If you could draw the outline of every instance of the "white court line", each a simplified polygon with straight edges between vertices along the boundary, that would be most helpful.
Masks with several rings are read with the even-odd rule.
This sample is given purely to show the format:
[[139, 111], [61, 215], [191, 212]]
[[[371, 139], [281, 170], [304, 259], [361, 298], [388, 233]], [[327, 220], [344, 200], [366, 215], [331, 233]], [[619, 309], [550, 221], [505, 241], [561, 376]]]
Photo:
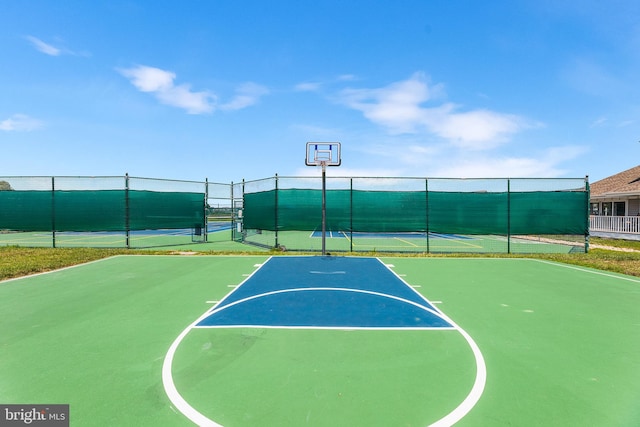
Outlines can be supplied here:
[[199, 412], [194, 408], [181, 396], [176, 387], [172, 377], [172, 363], [177, 349], [183, 339], [197, 323], [208, 316], [209, 312], [207, 311], [194, 322], [186, 328], [185, 328], [171, 345], [164, 359], [162, 370], [162, 379], [165, 392], [177, 410], [198, 426], [205, 427], [223, 427]]
[[[197, 327], [198, 323], [213, 314], [231, 307], [254, 299], [277, 294], [300, 291], [328, 290], [332, 290], [352, 292], [382, 296], [413, 305], [426, 311], [452, 324], [443, 314], [415, 302], [391, 295], [384, 294], [377, 292], [360, 290], [348, 288], [299, 288], [295, 289], [288, 289], [268, 292], [260, 295], [255, 295], [230, 303], [219, 308], [207, 311], [194, 322], [184, 329], [171, 345], [164, 359], [162, 371], [162, 378], [165, 391], [170, 400], [178, 411], [185, 415], [188, 419], [200, 426], [213, 427], [224, 427], [205, 416], [194, 408], [180, 395], [173, 380], [172, 373], [172, 363], [177, 349], [182, 341], [192, 329], [211, 328], [207, 326]], [[452, 329], [445, 327], [434, 328], [434, 329], [443, 330]], [[393, 328], [366, 328], [369, 329], [395, 329]], [[425, 329], [423, 328], [405, 328], [402, 330], [411, 329]], [[339, 328], [342, 329], [359, 329], [357, 328]], [[464, 336], [464, 332], [459, 329]]]
[[[459, 421], [470, 412], [477, 403], [483, 393], [486, 383], [487, 374], [485, 361], [481, 351], [470, 335], [445, 314], [437, 309], [439, 317], [451, 324], [466, 340], [472, 351], [475, 359], [476, 367], [476, 377], [473, 385], [467, 397], [451, 412], [439, 420], [431, 424], [430, 427], [450, 427]], [[377, 258], [380, 262], [388, 268], [395, 276], [433, 307], [433, 303], [421, 294], [398, 275], [395, 271], [391, 270], [392, 264], [386, 264], [381, 260]]]
[[[444, 318], [442, 313], [429, 307], [407, 299], [393, 295], [372, 291], [358, 289], [348, 288], [314, 287], [307, 287], [303, 288], [291, 288], [272, 291], [261, 294], [252, 295], [247, 297], [209, 311], [208, 314], [212, 315], [219, 312], [240, 304], [256, 299], [284, 293], [296, 292], [319, 291], [334, 291], [358, 293], [378, 296], [395, 300], [412, 305], [424, 310], [437, 317], [449, 322]], [[430, 329], [447, 330], [452, 328], [444, 327], [434, 327], [436, 328], [427, 327]], [[262, 325], [236, 325], [239, 327], [250, 327], [248, 326], [265, 327]], [[426, 327], [420, 328], [408, 326], [400, 329], [425, 329]], [[339, 327], [338, 329], [359, 329], [359, 327]], [[211, 328], [216, 326], [195, 326], [195, 328]], [[332, 327], [323, 327], [321, 329], [337, 329]], [[222, 325], [219, 327], [230, 327], [227, 325]], [[314, 327], [306, 327], [304, 328], [314, 329]], [[362, 329], [371, 329], [364, 326]], [[378, 329], [386, 329], [383, 326]]]
[[534, 261], [556, 266], [593, 274], [613, 278], [629, 281], [636, 283], [640, 283], [640, 279], [629, 276], [626, 276], [622, 274], [617, 275], [608, 273], [607, 272], [589, 269], [567, 264], [535, 259], [526, 259], [529, 260]]
[[484, 390], [487, 375], [485, 362], [482, 354], [478, 346], [469, 334], [449, 319], [448, 321], [459, 331], [471, 347], [476, 363], [476, 378], [473, 386], [466, 398], [451, 412], [444, 417], [430, 425], [430, 427], [450, 427], [459, 421], [470, 412], [479, 400]]
[[[315, 289], [324, 289], [339, 290], [384, 296], [411, 304], [423, 309], [446, 321], [465, 338], [473, 352], [476, 364], [476, 378], [469, 394], [454, 410], [441, 419], [430, 425], [432, 427], [450, 427], [465, 416], [475, 405], [479, 400], [483, 392], [486, 382], [486, 366], [481, 351], [470, 335], [443, 313], [436, 309], [431, 309], [415, 302], [391, 295], [382, 294], [378, 292], [358, 290], [347, 288], [301, 288], [299, 289], [289, 289], [269, 292], [258, 296], [253, 296], [233, 302], [217, 309], [208, 310], [182, 332], [171, 345], [164, 359], [162, 371], [162, 378], [165, 391], [170, 400], [178, 410], [197, 425], [208, 427], [223, 427], [199, 412], [188, 403], [179, 393], [172, 378], [172, 364], [175, 353], [181, 342], [191, 330], [195, 328], [198, 323], [214, 313], [235, 305], [258, 297], [287, 292], [297, 291], [307, 291]], [[427, 299], [398, 276], [393, 270], [388, 269], [397, 277], [431, 306], [433, 305]], [[226, 300], [235, 290], [221, 300]], [[437, 328], [441, 330], [449, 328]], [[382, 261], [378, 259], [383, 265]]]
[[329, 272], [322, 271], [318, 271], [310, 270], [309, 273], [312, 274], [322, 274], [329, 275], [342, 274], [346, 274], [346, 271], [327, 271]]
[[0, 285], [6, 283], [19, 280], [31, 278], [63, 271], [96, 263], [128, 255], [116, 255], [108, 257], [98, 259], [78, 264], [77, 264], [60, 268], [43, 272], [35, 273], [3, 280], [0, 280]]
[[[176, 409], [197, 425], [204, 427], [223, 427], [199, 412], [194, 408], [181, 396], [176, 387], [172, 375], [172, 364], [175, 353], [178, 347], [187, 334], [202, 320], [210, 315], [212, 310], [211, 309], [203, 313], [200, 317], [181, 332], [171, 345], [163, 361], [162, 374], [162, 379], [165, 392]], [[223, 302], [264, 265], [272, 258], [270, 256], [264, 263], [253, 265], [258, 268], [251, 274], [238, 286], [220, 301]]]

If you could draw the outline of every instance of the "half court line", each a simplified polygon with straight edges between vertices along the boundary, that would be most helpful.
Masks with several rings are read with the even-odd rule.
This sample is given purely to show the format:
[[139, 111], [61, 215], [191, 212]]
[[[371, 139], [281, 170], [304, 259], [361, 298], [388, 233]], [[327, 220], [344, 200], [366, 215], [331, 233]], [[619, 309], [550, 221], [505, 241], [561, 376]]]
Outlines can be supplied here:
[[[400, 297], [369, 290], [346, 288], [328, 288], [330, 290], [336, 290], [382, 296], [407, 303], [429, 312], [447, 322], [452, 327], [444, 329], [456, 330], [461, 334], [468, 344], [473, 354], [476, 367], [476, 377], [468, 394], [456, 408], [442, 418], [429, 425], [433, 427], [449, 427], [461, 420], [476, 405], [484, 391], [487, 376], [486, 365], [481, 351], [470, 335], [445, 314], [441, 312], [436, 308], [421, 294], [413, 288], [380, 260], [376, 258], [380, 263], [410, 289], [427, 303], [430, 307], [426, 307], [417, 302]], [[223, 306], [218, 306], [208, 310], [186, 328], [179, 335], [171, 345], [164, 359], [162, 371], [162, 378], [165, 391], [170, 400], [180, 412], [197, 425], [209, 427], [224, 427], [205, 416], [189, 404], [179, 393], [173, 380], [172, 371], [172, 364], [177, 349], [182, 341], [191, 330], [199, 328], [198, 324], [214, 313], [256, 298], [260, 298], [266, 295], [282, 294], [289, 292], [323, 290], [328, 289], [308, 287], [306, 288], [281, 289], [239, 299]], [[247, 278], [235, 289], [222, 299], [221, 303], [228, 299], [230, 295], [236, 293], [249, 278]], [[253, 277], [270, 259], [263, 264], [249, 277]], [[416, 329], [414, 328], [401, 328], [405, 329]]]

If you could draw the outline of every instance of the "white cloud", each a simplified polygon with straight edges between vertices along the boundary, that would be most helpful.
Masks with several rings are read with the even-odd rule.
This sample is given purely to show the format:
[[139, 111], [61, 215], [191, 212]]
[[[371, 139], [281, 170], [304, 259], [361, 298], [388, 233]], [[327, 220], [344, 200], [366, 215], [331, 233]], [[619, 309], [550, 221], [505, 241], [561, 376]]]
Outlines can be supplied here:
[[306, 138], [310, 140], [331, 140], [335, 138], [335, 136], [344, 133], [341, 129], [337, 128], [327, 127], [309, 124], [293, 124], [288, 127], [291, 131], [301, 134]]
[[157, 92], [170, 90], [174, 85], [175, 73], [152, 67], [143, 66], [139, 66], [134, 68], [120, 70], [121, 74], [130, 79], [131, 83], [143, 92]]
[[32, 36], [26, 36], [25, 38], [39, 51], [45, 54], [52, 56], [59, 56], [62, 52], [62, 50], [42, 41], [42, 40]]
[[0, 131], [32, 131], [42, 127], [43, 123], [39, 120], [33, 118], [29, 116], [22, 114], [13, 114], [10, 118], [0, 121]]
[[410, 79], [392, 84], [384, 88], [372, 89], [346, 89], [341, 92], [342, 101], [351, 108], [361, 111], [367, 119], [388, 128], [393, 133], [414, 133], [417, 127], [423, 124], [422, 118], [424, 110], [420, 105], [432, 98], [432, 94], [422, 73], [416, 73]]
[[186, 84], [178, 85], [173, 84], [177, 74], [154, 67], [142, 66], [118, 70], [123, 76], [127, 77], [138, 90], [148, 93], [153, 93], [160, 102], [172, 106], [184, 109], [190, 114], [200, 114], [212, 112], [215, 108], [216, 104], [216, 96], [206, 91], [195, 92], [190, 90], [190, 86]]
[[561, 72], [561, 75], [568, 86], [580, 92], [597, 97], [609, 97], [623, 93], [628, 89], [628, 85], [617, 76], [615, 72], [609, 70], [606, 66], [587, 58], [575, 58], [569, 61]]
[[637, 120], [625, 120], [618, 123], [618, 127], [624, 127], [629, 126], [637, 122], [635, 121]]
[[[429, 160], [423, 156], [423, 163], [415, 162], [407, 162], [403, 159], [397, 158], [390, 162], [388, 168], [380, 167], [349, 167], [327, 168], [327, 176], [368, 177], [397, 177], [458, 178], [555, 178], [564, 176], [568, 171], [561, 166], [563, 162], [571, 159], [563, 156], [557, 157], [559, 153], [552, 149], [540, 158], [523, 156], [517, 157], [501, 156], [497, 157], [483, 156], [473, 158], [450, 158], [446, 160], [442, 157], [434, 157]], [[295, 176], [320, 176], [320, 167], [306, 167], [295, 170]], [[562, 148], [557, 150], [563, 152]], [[576, 155], [580, 152], [576, 151]]]
[[[447, 155], [450, 152], [441, 144], [433, 144], [425, 145], [415, 141], [411, 141], [405, 142], [397, 140], [392, 142], [388, 141], [381, 143], [370, 144], [366, 148], [361, 150], [364, 156], [373, 156], [384, 159], [386, 163], [393, 165], [397, 168], [402, 169], [410, 169], [413, 176], [416, 172], [418, 176], [422, 176], [426, 173], [425, 169], [443, 154]], [[408, 171], [402, 172], [407, 173]]]
[[385, 87], [373, 89], [345, 89], [340, 94], [341, 102], [354, 109], [362, 112], [368, 120], [384, 127], [392, 134], [412, 134], [427, 133], [439, 136], [453, 144], [467, 149], [484, 150], [492, 148], [505, 142], [509, 136], [529, 127], [541, 126], [516, 115], [500, 113], [484, 109], [460, 111], [460, 107], [452, 103], [445, 103], [429, 107], [423, 105], [428, 102], [432, 104], [444, 97], [444, 86], [440, 84], [430, 86], [424, 73], [415, 73], [409, 79], [393, 83]]
[[547, 178], [563, 176], [567, 171], [559, 167], [562, 163], [576, 158], [585, 152], [585, 148], [577, 146], [566, 146], [562, 147], [553, 147], [546, 150], [538, 157], [481, 156], [475, 156], [471, 158], [458, 158], [452, 162], [435, 170], [436, 176], [443, 177], [476, 178], [487, 178], [492, 177], [501, 178], [514, 177], [512, 178], [533, 177]]
[[[366, 168], [369, 163], [375, 168], [387, 168], [387, 171], [375, 171], [376, 173], [362, 173], [366, 176], [374, 176], [381, 172], [389, 172], [380, 176], [428, 177], [435, 178], [457, 178], [556, 177], [564, 176], [568, 171], [564, 165], [576, 160], [588, 150], [587, 146], [573, 145], [557, 146], [546, 148], [532, 147], [534, 151], [527, 153], [520, 148], [511, 153], [503, 153], [499, 151], [483, 152], [457, 149], [445, 141], [435, 142], [422, 140], [418, 138], [400, 136], [384, 138], [373, 143], [368, 143], [365, 148], [359, 147], [356, 154], [352, 148], [348, 158], [343, 158], [343, 166], [337, 169], [342, 171], [345, 167]], [[375, 139], [374, 135], [367, 139]]]
[[174, 86], [165, 90], [160, 90], [156, 92], [157, 98], [166, 105], [169, 105], [184, 109], [190, 114], [199, 114], [212, 112], [214, 110], [216, 96], [205, 91], [201, 92], [192, 92], [189, 85], [180, 85], [178, 86]]
[[265, 87], [255, 83], [248, 82], [239, 86], [233, 99], [229, 102], [221, 105], [219, 109], [226, 110], [237, 110], [254, 105], [259, 102], [259, 99], [263, 96], [269, 93], [269, 90]]
[[600, 117], [590, 123], [589, 127], [592, 128], [613, 127], [622, 128], [635, 124], [636, 120], [629, 119], [625, 120], [613, 121], [615, 120], [610, 120], [606, 117]]
[[436, 170], [436, 176], [441, 177], [472, 178], [489, 178], [493, 177], [497, 178], [518, 177], [555, 177], [561, 175], [561, 171], [557, 169], [555, 165], [551, 165], [538, 159], [522, 157], [501, 157], [497, 158], [483, 158], [469, 159], [465, 161], [458, 161], [453, 165]]
[[357, 79], [357, 78], [355, 75], [351, 74], [344, 74], [337, 77], [338, 82], [339, 81], [353, 81]]
[[425, 112], [423, 119], [430, 131], [448, 140], [453, 144], [461, 148], [481, 150], [490, 149], [502, 144], [509, 135], [516, 133], [525, 128], [534, 126], [516, 115], [498, 113], [483, 109], [466, 112], [455, 112], [455, 106], [448, 104], [439, 109]]
[[[327, 167], [326, 171], [326, 175], [332, 177], [388, 177], [399, 176], [401, 169], [387, 168], [353, 168], [340, 166], [342, 167]], [[321, 166], [313, 167], [308, 166], [304, 168], [298, 168], [293, 175], [308, 177], [308, 176], [315, 177], [321, 176]]]
[[[55, 46], [53, 44], [45, 42], [37, 37], [31, 36], [25, 36], [24, 38], [31, 43], [34, 48], [40, 52], [50, 56], [54, 56], [69, 55], [81, 57], [89, 57], [92, 55], [88, 52], [84, 51], [76, 51], [69, 49], [65, 47]], [[59, 40], [57, 40], [58, 45], [63, 43]]]
[[312, 92], [317, 91], [321, 88], [322, 84], [323, 83], [317, 82], [304, 82], [298, 84], [294, 86], [294, 90], [296, 91], [303, 92]]
[[294, 86], [293, 89], [298, 92], [318, 92], [324, 88], [331, 86], [335, 84], [341, 84], [345, 82], [358, 80], [356, 76], [352, 74], [344, 74], [336, 77], [332, 78], [322, 81], [308, 81], [299, 83]]
[[226, 110], [238, 110], [248, 107], [257, 103], [261, 97], [269, 92], [266, 87], [250, 82], [244, 83], [237, 88], [235, 96], [229, 102], [219, 105], [217, 95], [209, 91], [193, 91], [188, 84], [175, 85], [176, 74], [172, 72], [153, 67], [140, 65], [132, 68], [117, 70], [124, 76], [140, 91], [154, 94], [157, 99], [164, 104], [184, 109], [190, 114], [196, 114], [211, 113], [217, 109]]

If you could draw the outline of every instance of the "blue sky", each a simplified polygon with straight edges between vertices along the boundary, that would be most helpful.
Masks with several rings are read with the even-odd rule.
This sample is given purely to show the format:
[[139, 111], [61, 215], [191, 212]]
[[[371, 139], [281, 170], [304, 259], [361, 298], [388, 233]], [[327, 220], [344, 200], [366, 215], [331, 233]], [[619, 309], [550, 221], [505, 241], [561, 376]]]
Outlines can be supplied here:
[[318, 169], [304, 166], [306, 141], [341, 141], [342, 167], [329, 169], [329, 174], [346, 176], [491, 177], [590, 177], [591, 182], [640, 164], [640, 1], [610, 1], [518, 0], [485, 2], [446, 0], [184, 1], [34, 1], [5, 2], [0, 13], [0, 43], [3, 59], [0, 68], [0, 175], [123, 175], [226, 182], [280, 175], [319, 174]]

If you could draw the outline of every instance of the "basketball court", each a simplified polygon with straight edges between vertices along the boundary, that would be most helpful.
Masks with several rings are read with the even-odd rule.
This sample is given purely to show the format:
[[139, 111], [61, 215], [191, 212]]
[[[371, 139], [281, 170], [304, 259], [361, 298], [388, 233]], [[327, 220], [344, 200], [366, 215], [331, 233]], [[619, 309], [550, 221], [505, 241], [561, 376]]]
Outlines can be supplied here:
[[2, 350], [0, 401], [7, 403], [39, 402], [69, 404], [72, 425], [104, 424], [186, 426], [194, 424], [220, 426], [452, 425], [469, 426], [502, 425], [634, 426], [640, 418], [640, 375], [639, 282], [637, 278], [542, 261], [524, 259], [214, 256], [130, 256], [115, 257], [42, 275], [0, 282], [0, 344]]
[[[0, 282], [0, 403], [69, 404], [71, 425], [323, 427], [346, 426], [585, 426], [637, 426], [640, 419], [640, 279], [534, 259], [331, 256], [330, 252], [560, 252], [587, 247], [588, 224], [582, 216], [588, 197], [588, 181], [580, 179], [544, 181], [506, 180], [449, 181], [421, 179], [361, 180], [349, 178], [328, 193], [326, 167], [341, 165], [340, 143], [307, 143], [306, 164], [321, 169], [321, 191], [297, 178], [236, 185], [184, 182], [161, 182], [129, 177], [97, 180], [45, 179], [11, 178], [17, 189], [2, 195], [7, 204], [0, 244], [23, 244], [11, 239], [26, 239], [28, 245], [138, 247], [250, 243], [284, 251], [288, 245], [321, 253], [315, 256], [216, 256], [124, 255], [39, 275]], [[547, 236], [572, 235], [583, 240], [582, 245], [556, 243]], [[47, 207], [43, 215], [30, 207]]]

